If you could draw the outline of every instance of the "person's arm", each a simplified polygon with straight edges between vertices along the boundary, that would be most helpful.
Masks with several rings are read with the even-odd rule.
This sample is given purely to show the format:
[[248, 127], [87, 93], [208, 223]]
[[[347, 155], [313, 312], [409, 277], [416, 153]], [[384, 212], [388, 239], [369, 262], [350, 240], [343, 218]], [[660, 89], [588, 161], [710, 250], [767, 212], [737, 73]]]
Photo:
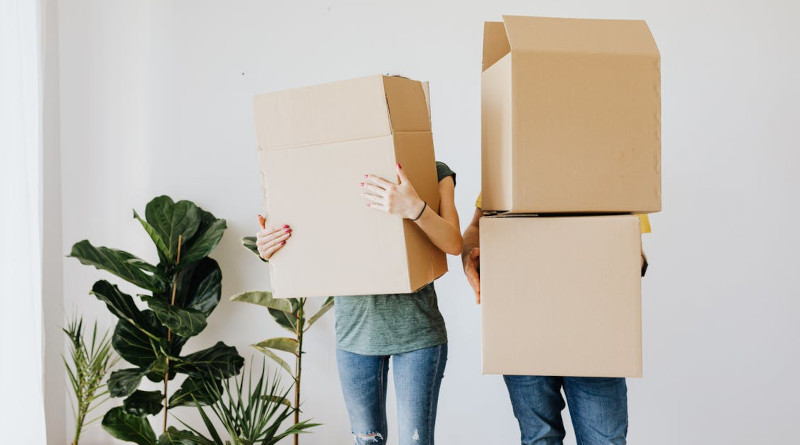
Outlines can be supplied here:
[[362, 196], [368, 201], [367, 206], [394, 215], [413, 220], [425, 233], [434, 245], [446, 253], [457, 256], [461, 250], [462, 239], [459, 229], [459, 220], [454, 201], [454, 180], [448, 176], [439, 182], [440, 207], [438, 214], [425, 203], [418, 195], [399, 163], [396, 171], [399, 178], [399, 184], [394, 184], [382, 178], [372, 175], [365, 175], [364, 181], [360, 184], [362, 188]]
[[464, 232], [463, 237], [462, 259], [465, 275], [476, 296], [476, 303], [480, 305], [480, 259], [479, 236], [479, 223], [483, 213], [480, 208], [476, 208], [473, 218], [471, 222]]

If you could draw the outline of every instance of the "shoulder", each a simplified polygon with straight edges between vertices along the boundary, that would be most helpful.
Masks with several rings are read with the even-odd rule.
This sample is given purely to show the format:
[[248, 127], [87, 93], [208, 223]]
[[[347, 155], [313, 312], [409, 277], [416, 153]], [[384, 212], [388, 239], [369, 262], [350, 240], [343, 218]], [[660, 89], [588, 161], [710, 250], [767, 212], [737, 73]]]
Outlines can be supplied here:
[[455, 186], [456, 177], [456, 173], [445, 163], [440, 161], [436, 161], [436, 165], [438, 180], [440, 182], [447, 177], [452, 177]]

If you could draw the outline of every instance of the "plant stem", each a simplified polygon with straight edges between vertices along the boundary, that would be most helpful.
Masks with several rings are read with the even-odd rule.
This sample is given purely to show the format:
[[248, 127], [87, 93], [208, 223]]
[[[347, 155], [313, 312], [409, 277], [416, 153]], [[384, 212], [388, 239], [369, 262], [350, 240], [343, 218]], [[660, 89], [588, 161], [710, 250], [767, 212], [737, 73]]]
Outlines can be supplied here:
[[[301, 387], [302, 363], [304, 329], [304, 310], [305, 298], [301, 298], [299, 303], [296, 327], [296, 335], [298, 343], [298, 353], [296, 357], [295, 382], [294, 419], [294, 423], [296, 426], [299, 422], [300, 391]], [[294, 434], [293, 441], [294, 445], [299, 445], [299, 434]]]
[[[166, 370], [164, 378], [164, 400], [163, 405], [164, 409], [163, 424], [163, 429], [162, 433], [166, 433], [168, 416], [168, 385], [170, 364], [169, 355], [166, 358]], [[170, 305], [174, 306], [176, 297], [177, 283], [180, 271], [175, 273], [173, 280], [173, 285]], [[180, 259], [182, 240], [182, 234], [180, 234], [178, 239], [177, 256], [175, 266], [179, 265]], [[171, 329], [168, 328], [167, 337], [168, 345], [171, 341]]]

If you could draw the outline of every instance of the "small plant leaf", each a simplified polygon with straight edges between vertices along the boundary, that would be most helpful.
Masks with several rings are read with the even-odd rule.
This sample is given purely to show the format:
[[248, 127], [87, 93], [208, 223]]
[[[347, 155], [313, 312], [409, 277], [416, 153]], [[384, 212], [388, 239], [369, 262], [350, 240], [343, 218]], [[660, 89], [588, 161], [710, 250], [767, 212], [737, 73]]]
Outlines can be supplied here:
[[172, 306], [162, 299], [155, 297], [145, 297], [141, 299], [146, 302], [162, 324], [170, 329], [174, 332], [183, 337], [191, 337], [201, 332], [207, 325], [206, 316], [201, 312], [193, 309], [183, 308], [176, 306]]
[[306, 328], [310, 328], [313, 324], [333, 307], [334, 303], [334, 297], [328, 297], [323, 303], [319, 310], [310, 318], [307, 321]]
[[126, 413], [123, 407], [116, 407], [107, 412], [103, 418], [102, 425], [105, 430], [114, 437], [121, 440], [135, 443], [139, 445], [155, 445], [157, 440], [153, 430], [146, 418]]
[[73, 245], [72, 250], [69, 256], [77, 259], [83, 264], [93, 266], [98, 269], [107, 271], [139, 287], [156, 292], [164, 291], [167, 287], [166, 279], [157, 273], [152, 273], [158, 269], [139, 258], [125, 251], [103, 247], [95, 247], [86, 239]]
[[269, 261], [262, 259], [258, 250], [257, 242], [257, 238], [254, 236], [250, 236], [242, 238], [242, 245], [253, 253], [263, 262], [267, 262]]
[[159, 254], [159, 256], [162, 261], [169, 262], [168, 256], [169, 254], [169, 246], [165, 242], [156, 229], [145, 220], [141, 218], [135, 210], [133, 210], [133, 217], [138, 220], [155, 244]]
[[258, 345], [253, 345], [253, 347], [274, 361], [289, 373], [289, 375], [295, 378], [292, 370], [288, 364], [280, 357], [269, 349]]
[[272, 309], [292, 313], [293, 309], [291, 302], [287, 299], [276, 299], [272, 297], [272, 293], [267, 291], [250, 291], [235, 295], [229, 299], [232, 301], [244, 302], [258, 305]]
[[159, 391], [148, 391], [136, 390], [123, 401], [123, 407], [126, 413], [138, 416], [154, 415], [159, 413], [163, 406], [163, 394]]
[[292, 338], [284, 337], [278, 337], [265, 340], [253, 346], [259, 348], [266, 348], [278, 350], [292, 353], [296, 355], [299, 353], [299, 344], [297, 340]]

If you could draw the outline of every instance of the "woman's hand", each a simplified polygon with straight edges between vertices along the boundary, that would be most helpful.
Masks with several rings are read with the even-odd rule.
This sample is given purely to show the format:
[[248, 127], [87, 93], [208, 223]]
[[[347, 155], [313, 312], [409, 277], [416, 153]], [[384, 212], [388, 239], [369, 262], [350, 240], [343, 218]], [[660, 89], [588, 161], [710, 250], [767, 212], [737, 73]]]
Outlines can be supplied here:
[[256, 234], [257, 242], [256, 242], [260, 257], [265, 260], [269, 260], [273, 254], [284, 246], [292, 233], [292, 229], [289, 225], [277, 226], [272, 226], [266, 229], [266, 220], [262, 215], [258, 215], [258, 220], [261, 230]]
[[425, 207], [425, 203], [420, 198], [402, 169], [401, 165], [397, 163], [397, 172], [400, 183], [394, 184], [382, 178], [372, 175], [364, 174], [364, 182], [359, 183], [362, 189], [361, 196], [368, 201], [366, 205], [371, 208], [377, 209], [389, 214], [396, 215], [404, 218], [413, 219], [417, 217]]
[[480, 251], [479, 247], [474, 247], [463, 259], [464, 271], [467, 279], [475, 294], [476, 298], [476, 303], [480, 305]]

